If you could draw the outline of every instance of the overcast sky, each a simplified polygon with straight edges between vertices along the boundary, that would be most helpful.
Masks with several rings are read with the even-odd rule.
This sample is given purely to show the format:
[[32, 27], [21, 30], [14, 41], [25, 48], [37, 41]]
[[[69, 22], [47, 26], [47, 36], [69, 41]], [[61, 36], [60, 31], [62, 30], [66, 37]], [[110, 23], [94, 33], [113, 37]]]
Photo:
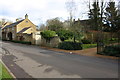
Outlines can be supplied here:
[[[14, 22], [15, 22], [16, 18], [23, 18], [23, 20], [26, 13], [27, 13], [29, 18], [34, 24], [38, 25], [42, 23], [45, 23], [46, 20], [49, 19], [57, 17], [60, 17], [61, 20], [67, 20], [69, 16], [68, 11], [67, 13], [65, 2], [69, 0], [0, 0], [0, 18], [3, 18], [8, 19]], [[88, 0], [73, 0], [76, 2], [77, 8], [76, 13], [74, 17], [76, 18], [85, 19], [87, 18], [87, 13], [88, 9], [87, 5], [87, 1], [90, 1]]]

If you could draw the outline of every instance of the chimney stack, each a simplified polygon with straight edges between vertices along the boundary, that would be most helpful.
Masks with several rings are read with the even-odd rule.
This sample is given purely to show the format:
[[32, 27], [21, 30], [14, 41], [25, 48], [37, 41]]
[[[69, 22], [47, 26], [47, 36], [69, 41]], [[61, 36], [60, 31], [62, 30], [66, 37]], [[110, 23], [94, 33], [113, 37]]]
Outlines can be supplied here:
[[26, 13], [25, 18], [26, 19], [28, 19], [28, 15]]
[[16, 20], [17, 21], [19, 21], [18, 17]]

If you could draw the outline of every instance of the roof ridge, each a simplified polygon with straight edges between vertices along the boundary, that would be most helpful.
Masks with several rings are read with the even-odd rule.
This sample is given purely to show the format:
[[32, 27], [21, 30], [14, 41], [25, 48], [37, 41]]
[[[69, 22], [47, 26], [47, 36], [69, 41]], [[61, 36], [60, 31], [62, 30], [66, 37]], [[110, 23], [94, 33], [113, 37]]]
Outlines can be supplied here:
[[7, 25], [1, 29], [5, 29], [6, 28], [15, 26], [22, 22], [24, 19], [17, 21], [8, 25]]

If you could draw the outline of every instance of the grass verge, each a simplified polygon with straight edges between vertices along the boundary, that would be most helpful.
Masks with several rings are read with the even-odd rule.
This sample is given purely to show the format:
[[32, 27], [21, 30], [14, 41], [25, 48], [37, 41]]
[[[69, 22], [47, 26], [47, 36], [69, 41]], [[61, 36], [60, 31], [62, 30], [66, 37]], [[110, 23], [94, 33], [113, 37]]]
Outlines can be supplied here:
[[92, 48], [97, 47], [97, 44], [82, 44], [83, 49]]
[[0, 61], [0, 80], [4, 79], [2, 80], [10, 78], [8, 79], [12, 80], [13, 76], [12, 78], [12, 74], [11, 76], [10, 74], [2, 63]]

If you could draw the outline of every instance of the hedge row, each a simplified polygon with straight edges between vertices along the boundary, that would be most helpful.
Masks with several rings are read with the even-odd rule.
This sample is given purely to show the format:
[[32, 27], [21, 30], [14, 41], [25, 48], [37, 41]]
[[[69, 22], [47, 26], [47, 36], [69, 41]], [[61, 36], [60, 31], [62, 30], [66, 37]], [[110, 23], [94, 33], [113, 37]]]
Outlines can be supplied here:
[[83, 44], [91, 44], [92, 42], [92, 41], [88, 39], [84, 39], [82, 40], [81, 40]]
[[106, 46], [103, 51], [104, 52], [100, 54], [111, 56], [113, 56], [120, 57], [120, 45], [114, 45], [110, 46]]
[[31, 42], [23, 41], [18, 41], [12, 40], [12, 42], [25, 44], [31, 44]]
[[82, 44], [80, 43], [68, 42], [63, 42], [59, 44], [58, 47], [58, 48], [68, 50], [81, 50], [82, 48]]

